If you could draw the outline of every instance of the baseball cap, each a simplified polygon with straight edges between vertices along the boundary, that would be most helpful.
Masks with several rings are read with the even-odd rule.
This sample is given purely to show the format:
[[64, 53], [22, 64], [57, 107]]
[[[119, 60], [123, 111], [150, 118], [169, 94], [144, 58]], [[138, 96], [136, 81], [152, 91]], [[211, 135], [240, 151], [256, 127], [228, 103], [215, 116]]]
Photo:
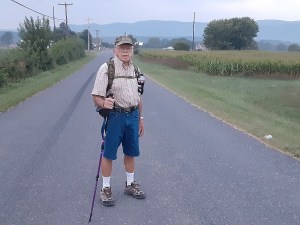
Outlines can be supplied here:
[[115, 42], [115, 46], [118, 46], [124, 44], [128, 44], [133, 45], [133, 41], [130, 37], [126, 35], [127, 36], [121, 36], [116, 38]]

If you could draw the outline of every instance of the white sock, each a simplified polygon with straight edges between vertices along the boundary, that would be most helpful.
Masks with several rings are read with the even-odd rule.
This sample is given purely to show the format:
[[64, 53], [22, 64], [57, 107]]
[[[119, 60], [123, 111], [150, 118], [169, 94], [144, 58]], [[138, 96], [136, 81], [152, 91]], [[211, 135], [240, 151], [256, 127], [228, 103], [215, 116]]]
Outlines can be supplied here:
[[134, 173], [132, 173], [126, 172], [127, 180], [127, 186], [130, 185], [131, 185], [131, 184], [134, 180]]
[[108, 176], [110, 177], [102, 177], [103, 181], [103, 188], [108, 187], [110, 187], [110, 178], [112, 177]]

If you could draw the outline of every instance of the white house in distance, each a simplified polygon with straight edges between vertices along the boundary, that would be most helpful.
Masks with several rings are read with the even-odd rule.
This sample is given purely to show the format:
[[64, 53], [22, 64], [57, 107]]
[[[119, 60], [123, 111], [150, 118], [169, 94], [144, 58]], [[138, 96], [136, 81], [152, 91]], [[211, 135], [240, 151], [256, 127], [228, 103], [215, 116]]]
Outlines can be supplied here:
[[172, 46], [170, 46], [166, 48], [162, 48], [162, 49], [167, 50], [174, 50], [174, 47]]
[[205, 46], [200, 44], [200, 43], [196, 45], [195, 49], [198, 51], [206, 51], [207, 50]]

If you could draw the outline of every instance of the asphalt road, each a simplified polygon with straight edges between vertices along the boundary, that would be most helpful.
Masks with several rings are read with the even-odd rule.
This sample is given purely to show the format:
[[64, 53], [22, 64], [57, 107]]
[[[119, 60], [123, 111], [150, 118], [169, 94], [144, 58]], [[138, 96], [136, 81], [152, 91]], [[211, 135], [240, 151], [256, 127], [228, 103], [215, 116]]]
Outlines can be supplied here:
[[[141, 155], [137, 160], [135, 177], [147, 194], [146, 200], [137, 200], [123, 194], [126, 176], [122, 164], [122, 155], [120, 150], [114, 165], [112, 179], [112, 188], [116, 205], [109, 208], [102, 206], [99, 200], [98, 193], [91, 224], [136, 225], [152, 224], [165, 225], [226, 225], [247, 225], [251, 224], [262, 225], [300, 225], [300, 161], [265, 146], [253, 138], [235, 129], [193, 106], [181, 98], [148, 79], [145, 85], [144, 104], [145, 134], [141, 139]], [[92, 101], [91, 92], [98, 67], [109, 58], [110, 52], [102, 54], [68, 78], [28, 99], [19, 105], [0, 115], [0, 225], [64, 225], [87, 224], [89, 216], [100, 151], [100, 128], [102, 121], [95, 111]]]

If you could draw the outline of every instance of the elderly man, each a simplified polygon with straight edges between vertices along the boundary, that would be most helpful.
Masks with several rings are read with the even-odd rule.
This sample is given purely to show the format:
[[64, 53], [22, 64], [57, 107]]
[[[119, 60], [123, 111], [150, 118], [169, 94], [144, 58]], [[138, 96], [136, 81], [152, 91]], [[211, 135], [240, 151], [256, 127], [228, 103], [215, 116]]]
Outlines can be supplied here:
[[98, 107], [106, 109], [111, 109], [107, 120], [105, 141], [103, 157], [101, 166], [103, 185], [101, 191], [100, 198], [103, 205], [108, 206], [114, 205], [114, 201], [112, 194], [110, 182], [112, 170], [113, 160], [116, 160], [118, 147], [122, 144], [124, 156], [124, 164], [127, 178], [124, 193], [139, 199], [145, 198], [145, 194], [141, 189], [139, 184], [135, 182], [134, 178], [135, 164], [135, 157], [140, 156], [139, 141], [139, 136], [144, 135], [144, 123], [142, 113], [142, 103], [141, 96], [138, 91], [138, 83], [136, 77], [135, 67], [132, 63], [133, 49], [133, 40], [128, 36], [121, 36], [116, 38], [114, 52], [115, 56], [113, 60], [115, 74], [110, 91], [111, 95], [107, 97], [108, 75], [108, 64], [105, 63], [99, 68], [92, 93], [94, 103]]

